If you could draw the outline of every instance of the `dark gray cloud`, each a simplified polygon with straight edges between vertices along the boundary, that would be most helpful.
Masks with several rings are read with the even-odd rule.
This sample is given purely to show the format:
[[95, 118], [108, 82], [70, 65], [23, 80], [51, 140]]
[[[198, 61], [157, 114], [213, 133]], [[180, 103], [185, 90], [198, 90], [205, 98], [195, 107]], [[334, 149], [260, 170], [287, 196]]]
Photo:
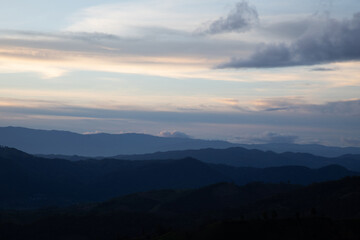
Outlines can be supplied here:
[[313, 26], [301, 37], [290, 44], [281, 43], [277, 44], [264, 44], [258, 48], [256, 52], [247, 59], [237, 58], [233, 58], [228, 62], [222, 64], [217, 68], [267, 68], [322, 64], [347, 61], [360, 60], [360, 12], [355, 14], [352, 19], [339, 20], [327, 18], [319, 24], [320, 20]]
[[228, 32], [243, 32], [249, 30], [258, 20], [258, 15], [257, 10], [253, 7], [249, 6], [249, 5], [245, 0], [236, 4], [235, 8], [225, 17], [221, 17], [218, 19], [204, 26], [197, 31], [198, 33], [209, 34], [216, 34]]
[[163, 131], [158, 134], [162, 137], [175, 138], [190, 138], [189, 135], [188, 135], [185, 133], [177, 131]]

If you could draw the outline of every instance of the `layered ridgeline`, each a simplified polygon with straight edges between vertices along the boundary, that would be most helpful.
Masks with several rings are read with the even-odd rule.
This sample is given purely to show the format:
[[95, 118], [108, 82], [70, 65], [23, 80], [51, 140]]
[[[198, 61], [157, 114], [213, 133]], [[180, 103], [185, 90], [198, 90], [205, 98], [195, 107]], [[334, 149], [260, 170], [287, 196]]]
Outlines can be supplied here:
[[[262, 168], [288, 166], [303, 166], [311, 168], [319, 168], [331, 165], [339, 165], [351, 170], [360, 172], [360, 154], [356, 155], [351, 154], [343, 155], [338, 157], [328, 158], [305, 153], [293, 153], [289, 152], [283, 153], [277, 153], [269, 151], [266, 152], [258, 150], [251, 150], [239, 147], [232, 147], [234, 148], [222, 149], [210, 149], [190, 150], [176, 151], [160, 152], [149, 154], [125, 155], [119, 155], [112, 158], [118, 159], [135, 160], [168, 159], [182, 159], [188, 157], [194, 158], [207, 163], [220, 164], [224, 164], [237, 167], [249, 167]], [[69, 159], [76, 160], [73, 156]]]
[[282, 143], [278, 144], [244, 145], [231, 143], [224, 141], [214, 141], [185, 138], [168, 138], [142, 134], [135, 134], [131, 133], [127, 134], [80, 134], [64, 131], [52, 131], [38, 130], [15, 127], [0, 127], [0, 145], [13, 147], [32, 154], [48, 154], [77, 155], [91, 157], [101, 156], [106, 157], [122, 154], [137, 154], [152, 153], [160, 151], [166, 151], [196, 149], [213, 148], [221, 149], [233, 147], [243, 147], [249, 149], [270, 150], [278, 153], [287, 152], [302, 152], [327, 157], [337, 157], [346, 154], [360, 154], [360, 148], [351, 148], [329, 147], [318, 145], [309, 145], [287, 144]]
[[338, 179], [348, 176], [354, 176], [360, 174], [337, 165], [332, 165], [317, 169], [312, 169], [300, 166], [289, 166], [265, 168], [234, 167], [226, 165], [206, 163], [192, 158], [187, 158], [176, 160], [144, 160], [134, 161], [113, 159], [73, 161], [58, 159], [49, 159], [32, 156], [12, 148], [2, 147], [0, 151], [0, 208], [23, 208], [53, 205], [66, 205], [79, 202], [100, 201], [135, 192], [159, 189], [177, 189], [194, 188], [220, 182], [233, 182], [240, 185], [255, 182], [278, 183], [282, 182], [307, 185], [311, 183]]
[[357, 239], [360, 235], [359, 223], [360, 211], [360, 177], [353, 177], [331, 182], [319, 183], [304, 187], [290, 184], [274, 184], [254, 183], [243, 186], [238, 186], [232, 183], [220, 183], [192, 190], [162, 190], [136, 193], [101, 203], [85, 204], [78, 205], [63, 209], [44, 209], [37, 211], [12, 212], [6, 211], [1, 211], [0, 234], [4, 239], [108, 239], [195, 239], [306, 239]]

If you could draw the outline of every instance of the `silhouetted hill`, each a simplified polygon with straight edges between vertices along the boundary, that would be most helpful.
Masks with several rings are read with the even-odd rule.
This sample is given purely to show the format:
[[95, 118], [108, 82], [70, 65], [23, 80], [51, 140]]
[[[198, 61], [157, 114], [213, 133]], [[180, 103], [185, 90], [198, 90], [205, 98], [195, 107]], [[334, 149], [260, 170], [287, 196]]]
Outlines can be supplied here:
[[327, 158], [304, 153], [292, 153], [288, 152], [280, 154], [269, 151], [265, 152], [258, 150], [250, 150], [238, 147], [232, 147], [234, 148], [222, 149], [211, 149], [189, 150], [179, 151], [159, 152], [151, 154], [125, 155], [120, 155], [113, 158], [120, 159], [136, 160], [159, 159], [181, 159], [187, 157], [191, 157], [208, 163], [223, 164], [240, 167], [252, 167], [261, 168], [285, 166], [305, 166], [311, 168], [318, 168], [330, 165], [339, 165], [355, 171], [360, 171], [360, 155], [346, 155], [335, 158]]
[[175, 189], [194, 188], [220, 182], [233, 182], [241, 184], [257, 181], [277, 183], [282, 182], [290, 182], [296, 184], [309, 184], [315, 182], [339, 179], [345, 176], [359, 175], [358, 173], [349, 171], [339, 166], [330, 166], [318, 169], [311, 169], [304, 167], [293, 166], [261, 169], [257, 168], [240, 168], [223, 165], [209, 164], [190, 158], [175, 160], [155, 160], [133, 161], [112, 159], [73, 161], [58, 159], [47, 159], [32, 156], [12, 148], [1, 147], [0, 152], [0, 208], [8, 208], [35, 207], [51, 205], [67, 205], [78, 202], [95, 201], [105, 200], [113, 197], [136, 192], [160, 189]]

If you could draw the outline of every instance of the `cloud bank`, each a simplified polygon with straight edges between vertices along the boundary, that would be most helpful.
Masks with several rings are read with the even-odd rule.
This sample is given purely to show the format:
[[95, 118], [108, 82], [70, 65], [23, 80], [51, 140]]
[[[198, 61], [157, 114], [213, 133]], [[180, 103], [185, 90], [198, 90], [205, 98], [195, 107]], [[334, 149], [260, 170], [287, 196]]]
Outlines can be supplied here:
[[[191, 132], [191, 136], [198, 138], [219, 139], [233, 139], [239, 136], [256, 136], [251, 138], [247, 137], [243, 139], [259, 143], [292, 143], [301, 141], [303, 143], [315, 140], [332, 145], [345, 145], [349, 146], [356, 145], [359, 134], [360, 100], [335, 102], [323, 104], [305, 104], [290, 99], [288, 108], [285, 100], [264, 102], [262, 106], [257, 110], [243, 112], [241, 111], [221, 112], [208, 110], [188, 111], [157, 111], [153, 109], [115, 108], [113, 106], [97, 108], [92, 107], [64, 105], [54, 102], [35, 102], [27, 107], [19, 101], [9, 99], [0, 104], [0, 121], [2, 126], [14, 125], [46, 129], [65, 129], [84, 132], [92, 131], [111, 132], [138, 132], [154, 134], [165, 137], [189, 138], [184, 132]], [[269, 106], [274, 108], [280, 106], [288, 110], [268, 111]], [[164, 129], [179, 129], [176, 131], [161, 131]]]
[[360, 12], [353, 15], [352, 19], [339, 20], [327, 18], [323, 21], [314, 20], [313, 25], [305, 34], [290, 44], [283, 43], [271, 44], [265, 44], [259, 47], [257, 51], [248, 58], [233, 58], [229, 61], [218, 66], [218, 68], [262, 68], [285, 67], [323, 64], [335, 62], [354, 61], [360, 60]]

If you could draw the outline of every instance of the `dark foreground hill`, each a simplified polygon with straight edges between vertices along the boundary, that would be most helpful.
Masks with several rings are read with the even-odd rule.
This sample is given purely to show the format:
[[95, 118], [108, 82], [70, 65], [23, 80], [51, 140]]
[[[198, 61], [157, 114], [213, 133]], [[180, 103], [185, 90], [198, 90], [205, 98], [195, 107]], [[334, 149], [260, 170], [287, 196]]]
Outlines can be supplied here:
[[0, 238], [5, 239], [82, 239], [86, 240], [99, 239], [271, 239], [360, 239], [360, 204], [360, 177], [353, 177], [336, 181], [313, 184], [305, 187], [287, 184], [271, 184], [255, 183], [242, 186], [238, 186], [232, 183], [220, 183], [193, 190], [160, 190], [133, 194], [102, 203], [79, 205], [64, 209], [44, 209], [36, 211], [10, 212], [0, 212]]
[[1, 147], [0, 152], [0, 208], [29, 208], [53, 205], [67, 205], [79, 202], [102, 201], [114, 197], [136, 192], [160, 189], [178, 189], [195, 188], [219, 182], [232, 182], [241, 185], [256, 181], [272, 183], [288, 182], [289, 183], [306, 185], [311, 183], [338, 179], [348, 176], [360, 175], [359, 173], [350, 171], [338, 165], [332, 165], [317, 169], [311, 169], [306, 167], [288, 166], [269, 168], [240, 168], [217, 164], [208, 164], [192, 158], [186, 158], [178, 160], [156, 160], [134, 161], [111, 159], [78, 161], [74, 162], [69, 160], [39, 158], [11, 148]]

